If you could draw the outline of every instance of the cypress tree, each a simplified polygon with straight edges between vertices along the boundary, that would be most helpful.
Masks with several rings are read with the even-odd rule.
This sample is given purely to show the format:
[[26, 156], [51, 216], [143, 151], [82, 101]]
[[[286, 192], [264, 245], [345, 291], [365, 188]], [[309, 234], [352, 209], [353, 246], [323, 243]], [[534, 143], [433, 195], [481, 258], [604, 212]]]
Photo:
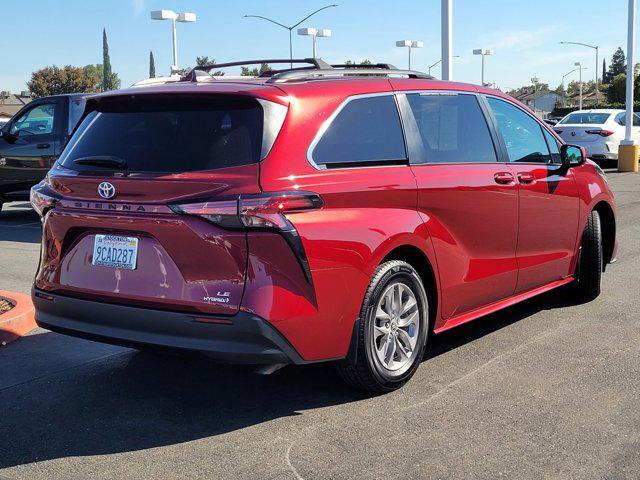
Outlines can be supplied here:
[[103, 91], [107, 91], [113, 89], [112, 80], [112, 70], [111, 66], [107, 40], [106, 29], [103, 28], [103, 78], [102, 87]]
[[153, 53], [154, 52], [150, 51], [149, 62], [149, 78], [155, 78], [156, 76], [155, 63]]
[[626, 71], [626, 58], [622, 48], [618, 47], [615, 53], [613, 54], [610, 67], [609, 66], [608, 77], [612, 80], [616, 76]]
[[606, 59], [603, 58], [602, 73], [602, 83], [608, 83], [607, 73], [606, 66]]

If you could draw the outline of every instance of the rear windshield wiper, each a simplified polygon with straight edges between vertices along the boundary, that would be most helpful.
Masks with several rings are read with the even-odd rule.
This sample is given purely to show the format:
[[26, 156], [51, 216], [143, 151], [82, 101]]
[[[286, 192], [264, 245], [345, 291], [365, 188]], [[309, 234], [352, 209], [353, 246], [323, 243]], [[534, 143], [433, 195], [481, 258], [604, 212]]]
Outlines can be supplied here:
[[127, 167], [127, 162], [123, 159], [118, 157], [112, 156], [89, 156], [85, 157], [81, 157], [73, 160], [74, 164], [85, 165], [91, 165], [93, 166], [117, 168], [122, 169]]

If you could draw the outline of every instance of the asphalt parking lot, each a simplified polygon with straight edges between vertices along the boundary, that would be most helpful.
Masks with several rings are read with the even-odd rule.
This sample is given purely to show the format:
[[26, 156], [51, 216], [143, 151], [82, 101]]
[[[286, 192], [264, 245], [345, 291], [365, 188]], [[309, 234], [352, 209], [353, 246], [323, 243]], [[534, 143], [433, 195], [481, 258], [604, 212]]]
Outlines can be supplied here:
[[[640, 301], [638, 297], [640, 262], [640, 176], [612, 173], [608, 175], [618, 203], [619, 262], [606, 269], [603, 294], [591, 304], [573, 304], [562, 291], [552, 292], [433, 339], [428, 354], [413, 380], [398, 392], [381, 396], [360, 395], [341, 384], [329, 366], [288, 367], [268, 377], [254, 375], [249, 368], [223, 366], [196, 359], [165, 358], [67, 337], [41, 330], [0, 349], [0, 478], [24, 479], [205, 478], [309, 479], [382, 478], [516, 478], [617, 479], [640, 478]], [[39, 231], [36, 215], [21, 204], [13, 204], [0, 214], [0, 289], [28, 292], [37, 261]]]

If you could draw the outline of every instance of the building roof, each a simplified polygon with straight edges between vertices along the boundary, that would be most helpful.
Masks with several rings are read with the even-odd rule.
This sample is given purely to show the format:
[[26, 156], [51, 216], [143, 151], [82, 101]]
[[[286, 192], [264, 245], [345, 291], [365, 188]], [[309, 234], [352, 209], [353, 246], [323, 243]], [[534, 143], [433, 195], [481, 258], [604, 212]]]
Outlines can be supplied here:
[[34, 98], [27, 92], [23, 92], [19, 94], [14, 94], [7, 92], [0, 92], [0, 116], [10, 117], [19, 111], [22, 107], [30, 102]]

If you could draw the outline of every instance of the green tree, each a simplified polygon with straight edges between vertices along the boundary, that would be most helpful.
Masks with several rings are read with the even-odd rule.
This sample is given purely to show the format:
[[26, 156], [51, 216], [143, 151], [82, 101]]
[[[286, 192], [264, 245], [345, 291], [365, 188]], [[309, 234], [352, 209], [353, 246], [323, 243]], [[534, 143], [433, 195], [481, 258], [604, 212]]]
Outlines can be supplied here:
[[609, 81], [613, 80], [615, 76], [625, 73], [626, 69], [626, 58], [624, 52], [621, 47], [619, 47], [613, 55], [610, 66], [607, 75]]
[[[93, 77], [95, 81], [95, 85], [93, 90], [97, 92], [102, 91], [104, 79], [104, 70], [102, 64], [96, 64], [94, 65], [90, 64], [83, 67], [85, 75]], [[111, 78], [110, 82], [114, 90], [120, 88], [121, 81], [116, 73], [111, 73]]]
[[358, 63], [351, 60], [346, 60], [344, 64], [347, 65], [371, 65], [373, 64], [370, 60], [366, 59], [364, 60], [358, 64]]
[[149, 78], [155, 78], [156, 76], [155, 64], [153, 52], [151, 51], [150, 50], [149, 63]]
[[91, 93], [99, 91], [97, 87], [96, 77], [91, 73], [86, 73], [84, 69], [79, 67], [75, 67], [68, 65], [62, 68], [53, 65], [33, 72], [30, 81], [26, 83], [29, 90], [36, 98], [52, 95], [72, 93]]
[[623, 73], [614, 77], [610, 82], [606, 91], [606, 95], [607, 101], [613, 103], [624, 102], [626, 97], [626, 75]]
[[252, 69], [247, 68], [249, 67], [243, 66], [241, 69], [241, 75], [244, 76], [258, 76], [261, 74], [272, 70], [270, 66], [266, 63], [262, 63], [259, 68], [256, 67]]
[[[207, 66], [207, 67], [215, 65], [215, 59], [210, 60], [208, 56], [201, 56], [203, 57], [198, 56], [197, 58], [196, 56], [196, 65], [199, 66]], [[216, 76], [223, 76], [224, 72], [219, 70], [214, 72], [210, 72], [211, 75]]]
[[102, 91], [106, 91], [115, 89], [118, 87], [113, 84], [113, 79], [109, 53], [106, 29], [103, 28], [103, 70]]
[[608, 83], [608, 78], [606, 66], [606, 59], [603, 58], [602, 71], [602, 83], [604, 84]]

